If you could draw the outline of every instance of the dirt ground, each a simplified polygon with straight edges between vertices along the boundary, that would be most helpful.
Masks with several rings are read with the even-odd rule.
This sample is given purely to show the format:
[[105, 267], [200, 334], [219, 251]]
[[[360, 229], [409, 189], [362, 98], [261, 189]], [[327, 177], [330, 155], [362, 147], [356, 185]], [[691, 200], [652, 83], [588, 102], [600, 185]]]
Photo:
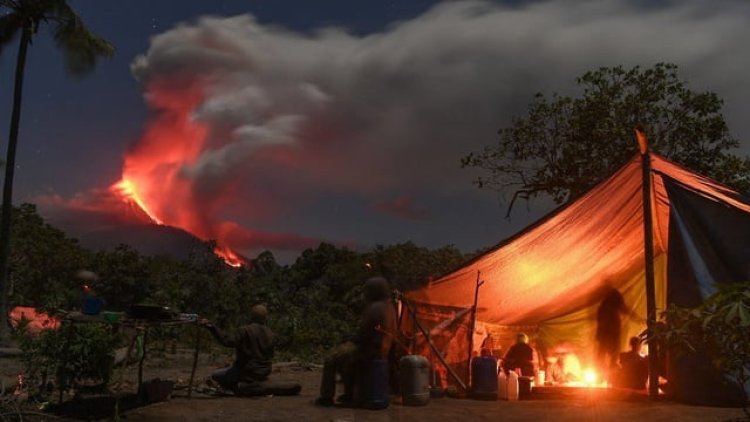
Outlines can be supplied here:
[[[191, 398], [186, 397], [192, 359], [190, 351], [186, 350], [175, 353], [152, 353], [146, 361], [143, 372], [143, 380], [157, 379], [176, 381], [176, 388], [170, 400], [128, 410], [121, 415], [123, 420], [142, 421], [378, 421], [403, 420], [470, 421], [479, 420], [579, 422], [584, 421], [733, 421], [743, 417], [742, 409], [726, 408], [696, 407], [664, 401], [651, 402], [641, 398], [613, 398], [600, 392], [572, 394], [565, 397], [523, 400], [516, 402], [498, 402], [448, 398], [432, 399], [427, 406], [419, 407], [403, 406], [396, 396], [388, 409], [376, 411], [372, 410], [341, 408], [322, 408], [312, 405], [317, 395], [321, 368], [292, 364], [277, 364], [271, 379], [280, 382], [295, 382], [302, 385], [301, 395], [289, 397], [272, 396], [249, 398], [218, 395], [204, 383], [214, 368], [222, 366], [228, 358], [209, 353], [201, 353], [196, 374], [196, 387]], [[137, 364], [115, 372], [115, 388], [123, 392], [136, 391]], [[4, 379], [12, 379], [18, 372], [18, 364], [11, 359], [0, 357], [0, 371]], [[54, 420], [53, 418], [33, 417], [24, 420]]]

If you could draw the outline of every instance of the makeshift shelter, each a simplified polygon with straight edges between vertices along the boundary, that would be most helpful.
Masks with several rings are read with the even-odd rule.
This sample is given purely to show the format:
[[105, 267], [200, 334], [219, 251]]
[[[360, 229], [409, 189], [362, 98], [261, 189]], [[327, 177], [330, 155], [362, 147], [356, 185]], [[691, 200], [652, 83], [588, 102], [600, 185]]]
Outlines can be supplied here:
[[[627, 306], [635, 313], [634, 318], [624, 318], [619, 350], [626, 350], [627, 338], [640, 333], [646, 328], [646, 295], [644, 245], [644, 214], [641, 157], [637, 155], [613, 175], [576, 200], [561, 207], [531, 226], [470, 261], [462, 267], [407, 295], [419, 321], [438, 338], [445, 327], [466, 331], [471, 319], [461, 312], [477, 303], [473, 353], [477, 352], [483, 334], [489, 332], [502, 346], [502, 354], [511, 344], [516, 332], [525, 330], [541, 354], [546, 355], [559, 346], [575, 353], [583, 367], [594, 365], [594, 337], [597, 309], [608, 289], [614, 288], [621, 293]], [[750, 280], [750, 200], [725, 186], [673, 163], [658, 155], [650, 154], [651, 171], [655, 292], [657, 314], [669, 303], [693, 307], [716, 290], [716, 284]], [[468, 334], [455, 332], [449, 335], [454, 346], [437, 346], [447, 353], [446, 360], [456, 365], [469, 359]], [[478, 280], [485, 282], [478, 289]]]

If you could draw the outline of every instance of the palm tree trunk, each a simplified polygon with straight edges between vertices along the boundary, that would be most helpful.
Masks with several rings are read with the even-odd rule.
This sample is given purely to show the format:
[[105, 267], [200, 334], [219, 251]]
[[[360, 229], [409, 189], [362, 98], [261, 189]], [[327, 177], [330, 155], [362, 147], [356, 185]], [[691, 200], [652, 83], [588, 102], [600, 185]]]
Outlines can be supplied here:
[[6, 341], [9, 336], [7, 306], [8, 264], [10, 248], [10, 237], [12, 206], [12, 191], [15, 166], [15, 160], [20, 120], [23, 82], [27, 50], [31, 36], [31, 28], [30, 23], [25, 23], [22, 32], [18, 51], [15, 78], [13, 104], [9, 137], [6, 158], [6, 163], [2, 202], [2, 210], [0, 216], [0, 293], [2, 297], [0, 301], [0, 342]]

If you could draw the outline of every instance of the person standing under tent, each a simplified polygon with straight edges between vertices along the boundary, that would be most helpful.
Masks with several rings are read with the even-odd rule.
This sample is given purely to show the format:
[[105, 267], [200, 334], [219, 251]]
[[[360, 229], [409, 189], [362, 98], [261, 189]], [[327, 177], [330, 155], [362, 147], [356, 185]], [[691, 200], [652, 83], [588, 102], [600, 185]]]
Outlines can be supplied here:
[[621, 293], [616, 289], [610, 286], [607, 289], [600, 305], [597, 310], [597, 322], [595, 338], [596, 350], [596, 355], [600, 369], [604, 374], [606, 379], [608, 379], [610, 370], [617, 367], [617, 362], [619, 355], [621, 343], [622, 329], [622, 316], [627, 316], [633, 319], [637, 319], [635, 313], [627, 306]]

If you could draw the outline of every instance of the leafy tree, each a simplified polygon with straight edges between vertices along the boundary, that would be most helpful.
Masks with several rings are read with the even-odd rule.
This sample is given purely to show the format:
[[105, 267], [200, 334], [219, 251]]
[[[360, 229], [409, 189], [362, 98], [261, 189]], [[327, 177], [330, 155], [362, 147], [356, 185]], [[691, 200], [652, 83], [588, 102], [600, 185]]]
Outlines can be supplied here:
[[272, 252], [268, 251], [263, 251], [254, 259], [252, 259], [248, 271], [255, 276], [262, 276], [274, 274], [281, 270], [282, 268], [277, 262]]
[[[362, 307], [363, 281], [374, 275], [383, 274], [400, 290], [420, 286], [430, 278], [453, 268], [465, 258], [452, 246], [431, 250], [409, 242], [375, 248], [363, 253], [325, 243], [303, 252], [292, 265], [279, 265], [270, 251], [259, 254], [249, 267], [236, 269], [228, 266], [213, 253], [216, 243], [206, 242], [198, 245], [184, 261], [164, 256], [146, 256], [129, 246], [121, 245], [110, 251], [90, 252], [59, 230], [44, 222], [33, 205], [25, 204], [14, 211], [11, 264], [13, 280], [17, 280], [10, 302], [52, 309], [79, 309], [83, 298], [77, 272], [82, 269], [92, 270], [99, 277], [90, 283], [97, 295], [105, 298], [105, 310], [126, 311], [131, 304], [141, 302], [165, 305], [178, 312], [197, 313], [227, 330], [249, 321], [248, 311], [253, 304], [263, 303], [270, 309], [268, 324], [277, 335], [278, 359], [318, 359], [332, 346], [351, 338], [356, 329]], [[52, 375], [58, 362], [52, 357], [61, 352], [63, 335], [49, 334], [44, 341], [25, 343], [39, 360], [29, 363]], [[156, 338], [178, 340], [186, 334], [181, 330], [154, 331]], [[65, 351], [78, 354], [78, 346]], [[38, 351], [50, 347], [50, 354]], [[71, 372], [85, 370], [82, 366]]]
[[187, 287], [184, 282], [187, 278], [188, 271], [184, 263], [171, 257], [163, 256], [150, 257], [147, 261], [145, 271], [149, 279], [148, 300], [154, 303], [163, 305], [182, 312], [191, 312], [186, 308], [185, 304], [189, 297], [193, 294], [192, 290]]
[[366, 255], [366, 259], [375, 266], [375, 271], [382, 274], [391, 281], [392, 285], [402, 291], [406, 291], [421, 287], [431, 280], [456, 268], [468, 258], [452, 245], [432, 250], [428, 248], [416, 246], [413, 242], [409, 241], [404, 243], [386, 246], [379, 245]]
[[[666, 325], [658, 326], [657, 337], [679, 353], [697, 353], [706, 355], [717, 369], [732, 377], [738, 386], [746, 386], [750, 379], [750, 282], [745, 282], [723, 286], [699, 306], [695, 308], [683, 308], [672, 305], [667, 310], [665, 314]], [[740, 387], [743, 398], [743, 411], [750, 417], [747, 394], [744, 388]]]
[[347, 338], [354, 332], [361, 308], [361, 287], [364, 281], [370, 274], [361, 255], [344, 247], [338, 247], [322, 242], [317, 248], [304, 250], [294, 264], [280, 274], [278, 280], [278, 295], [286, 300], [277, 308], [272, 310], [269, 324], [277, 333], [280, 341], [279, 348], [282, 353], [289, 352], [307, 357], [317, 357], [323, 354], [325, 350]]
[[101, 251], [97, 252], [92, 261], [91, 268], [99, 277], [91, 286], [95, 294], [104, 298], [107, 308], [112, 310], [125, 311], [133, 304], [146, 301], [152, 290], [152, 282], [149, 271], [149, 258], [142, 255], [132, 247], [125, 245], [119, 245], [111, 252]]
[[721, 111], [722, 101], [714, 92], [694, 92], [678, 77], [676, 65], [660, 63], [650, 68], [635, 67], [627, 70], [621, 66], [590, 71], [576, 79], [583, 92], [579, 97], [536, 94], [526, 116], [514, 118], [510, 126], [500, 129], [497, 143], [462, 158], [462, 166], [483, 169], [485, 174], [474, 181], [477, 186], [514, 194], [508, 205], [508, 216], [517, 198], [528, 200], [542, 194], [550, 195], [558, 204], [580, 195], [611, 174], [635, 153], [634, 128], [640, 123], [648, 136], [652, 151], [744, 192], [750, 191], [750, 159], [729, 152], [739, 146], [739, 141], [731, 136]]
[[318, 284], [323, 284], [329, 287], [331, 291], [337, 298], [347, 291], [354, 285], [362, 282], [367, 275], [366, 265], [359, 253], [344, 247], [339, 247], [323, 242], [317, 248], [304, 250], [287, 272], [288, 278], [285, 282], [290, 294], [295, 294], [300, 291]]
[[[18, 48], [12, 110], [5, 167], [2, 203], [2, 224], [0, 224], [0, 293], [5, 297], [7, 268], [10, 242], [10, 236], [12, 205], [12, 190], [21, 111], [21, 104], [24, 74], [27, 52], [32, 39], [42, 24], [51, 24], [54, 30], [54, 38], [58, 46], [63, 52], [65, 60], [66, 70], [73, 74], [83, 74], [93, 69], [98, 57], [110, 57], [114, 50], [110, 44], [87, 29], [80, 18], [64, 0], [1, 0], [0, 8], [5, 14], [0, 19], [0, 48], [5, 48], [20, 32], [20, 42]], [[0, 301], [0, 340], [6, 337], [7, 315], [4, 308], [4, 301]]]
[[250, 306], [242, 306], [240, 299], [239, 286], [237, 282], [237, 270], [228, 266], [212, 252], [215, 248], [215, 242], [204, 242], [202, 247], [195, 249], [183, 263], [183, 272], [180, 273], [181, 285], [190, 292], [182, 309], [188, 312], [201, 314], [223, 326], [236, 324], [241, 313], [247, 314]]
[[50, 309], [80, 306], [80, 296], [75, 275], [77, 271], [87, 267], [91, 254], [74, 239], [68, 238], [64, 232], [45, 223], [33, 204], [22, 204], [19, 208], [14, 207], [13, 220], [14, 230], [11, 237], [12, 252], [9, 258], [10, 265], [8, 298], [11, 305], [27, 305]]

